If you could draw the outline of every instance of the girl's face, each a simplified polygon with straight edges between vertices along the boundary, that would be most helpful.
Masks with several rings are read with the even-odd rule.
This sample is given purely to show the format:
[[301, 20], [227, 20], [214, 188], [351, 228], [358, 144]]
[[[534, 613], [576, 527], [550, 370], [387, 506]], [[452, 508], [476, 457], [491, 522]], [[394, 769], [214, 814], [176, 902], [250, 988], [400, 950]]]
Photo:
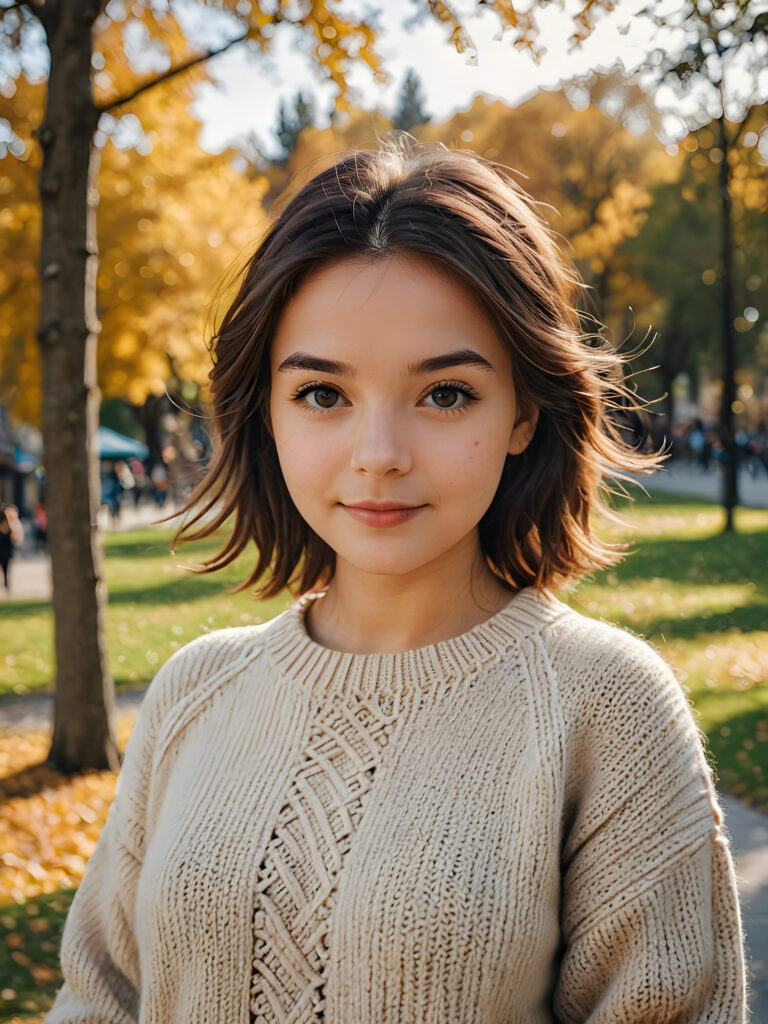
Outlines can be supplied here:
[[495, 495], [507, 453], [519, 454], [529, 442], [537, 421], [537, 409], [518, 409], [509, 357], [495, 329], [470, 292], [422, 258], [400, 255], [372, 262], [355, 257], [328, 265], [308, 277], [282, 313], [271, 350], [271, 427], [286, 485], [297, 509], [312, 529], [337, 553], [337, 575], [343, 562], [366, 574], [403, 575], [475, 558], [479, 545], [476, 527]]

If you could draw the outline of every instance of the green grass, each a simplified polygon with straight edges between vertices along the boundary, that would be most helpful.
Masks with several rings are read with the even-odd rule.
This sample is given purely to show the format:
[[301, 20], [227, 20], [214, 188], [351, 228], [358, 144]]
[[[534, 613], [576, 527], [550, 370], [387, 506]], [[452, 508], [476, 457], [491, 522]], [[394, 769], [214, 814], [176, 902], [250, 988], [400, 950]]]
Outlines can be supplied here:
[[583, 581], [567, 602], [585, 613], [617, 623], [648, 639], [667, 659], [690, 694], [699, 723], [706, 734], [720, 787], [768, 811], [768, 511], [737, 509], [735, 534], [723, 534], [724, 514], [720, 508], [700, 501], [661, 495], [656, 499], [617, 504], [617, 513], [631, 526], [627, 529], [612, 527], [601, 531], [606, 538], [631, 541], [634, 551], [619, 565]]
[[43, 1013], [49, 1009], [55, 994], [61, 984], [59, 965], [59, 950], [64, 923], [75, 889], [67, 889], [48, 895], [42, 895], [29, 902], [0, 906], [0, 1017], [0, 1021], [13, 1019], [11, 1015], [27, 1016]]
[[[251, 594], [253, 587], [232, 596], [226, 592], [247, 578], [254, 563], [254, 551], [244, 552], [234, 564], [215, 574], [196, 577], [184, 570], [183, 565], [199, 565], [221, 547], [221, 539], [182, 545], [174, 556], [169, 552], [173, 529], [148, 529], [105, 534], [104, 540], [105, 564], [109, 598], [105, 624], [110, 666], [117, 687], [133, 689], [146, 685], [172, 652], [205, 631], [269, 620], [289, 605], [289, 596], [256, 603]], [[0, 695], [51, 691], [54, 674], [53, 614], [49, 602], [10, 600], [3, 603], [0, 636]]]
[[[587, 614], [623, 625], [652, 642], [669, 661], [690, 693], [717, 764], [720, 786], [768, 809], [768, 538], [768, 511], [738, 509], [735, 534], [723, 535], [723, 511], [710, 503], [665, 495], [617, 504], [617, 511], [629, 526], [601, 525], [600, 533], [612, 540], [629, 540], [635, 549], [621, 564], [585, 580], [564, 599]], [[268, 620], [288, 605], [288, 596], [257, 604], [248, 590], [232, 596], [226, 591], [247, 577], [254, 551], [243, 553], [235, 564], [212, 576], [196, 577], [184, 572], [182, 565], [201, 562], [220, 547], [214, 540], [183, 546], [175, 557], [168, 552], [173, 530], [149, 529], [105, 536], [106, 573], [109, 590], [107, 633], [110, 663], [118, 687], [143, 687], [174, 650], [206, 630]], [[3, 604], [0, 637], [0, 694], [50, 690], [53, 674], [51, 607], [40, 602], [10, 601]]]

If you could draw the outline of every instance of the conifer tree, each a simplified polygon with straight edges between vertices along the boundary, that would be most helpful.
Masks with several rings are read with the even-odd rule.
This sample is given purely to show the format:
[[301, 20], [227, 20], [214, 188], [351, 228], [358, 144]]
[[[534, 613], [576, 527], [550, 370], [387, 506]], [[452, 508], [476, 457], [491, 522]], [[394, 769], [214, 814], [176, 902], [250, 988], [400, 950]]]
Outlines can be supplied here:
[[409, 68], [402, 83], [396, 110], [393, 115], [393, 122], [396, 128], [408, 132], [415, 126], [430, 122], [431, 116], [423, 109], [424, 97], [421, 81], [417, 73], [413, 68]]
[[285, 100], [281, 100], [279, 107], [278, 120], [275, 134], [282, 148], [282, 154], [276, 162], [283, 165], [295, 148], [299, 136], [302, 130], [314, 124], [315, 116], [314, 102], [311, 98], [305, 99], [303, 94], [300, 90], [294, 97], [291, 109], [286, 108]]

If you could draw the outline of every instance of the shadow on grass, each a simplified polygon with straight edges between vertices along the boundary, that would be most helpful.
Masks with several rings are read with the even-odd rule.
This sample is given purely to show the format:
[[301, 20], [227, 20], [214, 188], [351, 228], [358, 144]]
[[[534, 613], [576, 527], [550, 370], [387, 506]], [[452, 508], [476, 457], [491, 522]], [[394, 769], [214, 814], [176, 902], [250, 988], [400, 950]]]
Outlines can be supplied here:
[[154, 539], [150, 542], [137, 540], [133, 541], [128, 540], [104, 545], [105, 554], [109, 558], [113, 557], [134, 559], [149, 558], [160, 558], [170, 556], [170, 537], [167, 543], [161, 543]]
[[103, 773], [95, 769], [88, 769], [68, 775], [64, 775], [47, 762], [38, 762], [0, 779], [0, 805], [14, 799], [23, 799], [40, 794], [47, 789], [54, 792], [60, 788], [71, 784], [74, 779]]
[[[126, 534], [112, 534], [105, 539], [104, 548], [108, 557], [131, 558], [154, 558], [170, 556], [173, 532], [164, 530], [153, 534], [146, 531], [131, 532]], [[229, 539], [229, 534], [217, 534], [212, 537], [187, 543], [178, 542], [174, 557], [195, 560], [212, 555], [225, 546]]]
[[2, 608], [2, 616], [5, 621], [16, 618], [39, 614], [46, 612], [53, 614], [53, 607], [51, 601], [29, 600], [14, 600], [3, 603]]
[[[710, 584], [754, 582], [768, 591], [768, 530], [744, 534], [731, 535], [725, 534], [702, 538], [688, 539], [642, 538], [632, 542], [632, 549], [621, 563], [608, 571], [620, 584], [644, 579], [666, 578], [676, 583]], [[601, 573], [594, 576], [594, 583], [603, 583], [606, 577]]]
[[768, 596], [765, 599], [754, 601], [747, 605], [734, 608], [730, 611], [713, 611], [712, 613], [689, 617], [675, 617], [673, 608], [666, 617], [632, 621], [632, 629], [650, 637], [662, 634], [682, 640], [695, 640], [703, 634], [726, 633], [730, 631], [745, 633], [768, 631]]
[[719, 788], [740, 798], [762, 812], [768, 812], [768, 745], [765, 739], [768, 728], [768, 708], [756, 708], [733, 716], [716, 726], [708, 736], [707, 746], [715, 764], [715, 772]]
[[754, 584], [751, 600], [745, 605], [704, 612], [687, 618], [676, 615], [673, 596], [666, 602], [658, 600], [652, 616], [632, 621], [632, 629], [648, 636], [663, 634], [686, 640], [695, 639], [698, 635], [733, 630], [745, 633], [768, 630], [768, 529], [747, 534], [721, 534], [704, 538], [676, 539], [644, 537], [633, 544], [633, 550], [616, 566], [589, 577], [589, 585], [604, 588], [620, 586], [642, 586], [644, 580], [669, 580], [670, 588], [689, 587]]
[[59, 952], [63, 927], [76, 889], [61, 889], [54, 893], [40, 895], [24, 903], [0, 905], [0, 977], [2, 981], [2, 994], [0, 998], [0, 1020], [10, 1020], [17, 1014], [23, 1019], [28, 1019], [31, 1013], [45, 1013], [50, 1007], [62, 982], [59, 965]]
[[241, 580], [224, 581], [215, 575], [207, 576], [189, 576], [168, 580], [150, 587], [146, 586], [139, 588], [122, 588], [109, 594], [108, 606], [139, 605], [157, 605], [183, 603], [193, 604], [214, 596], [225, 598], [230, 596], [227, 590], [234, 588]]
[[[222, 580], [220, 573], [200, 576], [191, 574], [163, 580], [156, 584], [145, 584], [140, 587], [128, 588], [124, 586], [108, 591], [108, 606], [172, 604], [177, 603], [192, 603], [206, 599], [212, 596], [231, 597], [227, 590], [232, 589], [247, 577], [244, 571], [242, 578]], [[26, 617], [44, 612], [54, 613], [51, 602], [35, 600], [20, 600], [3, 603], [2, 614], [4, 620]]]

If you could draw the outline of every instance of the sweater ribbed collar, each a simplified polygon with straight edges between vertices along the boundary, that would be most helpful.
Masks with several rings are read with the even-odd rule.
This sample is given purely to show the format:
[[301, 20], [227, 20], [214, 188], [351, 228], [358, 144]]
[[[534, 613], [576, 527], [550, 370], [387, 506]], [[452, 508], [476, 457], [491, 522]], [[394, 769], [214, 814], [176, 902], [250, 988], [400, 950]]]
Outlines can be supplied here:
[[308, 608], [320, 595], [316, 593], [304, 594], [288, 609], [271, 622], [264, 636], [266, 650], [278, 670], [301, 685], [310, 687], [314, 695], [320, 699], [334, 695], [363, 697], [388, 695], [401, 697], [430, 689], [434, 684], [475, 673], [502, 657], [524, 637], [536, 632], [569, 609], [550, 593], [529, 587], [516, 593], [504, 608], [467, 632], [455, 637], [422, 647], [394, 653], [353, 653], [334, 650], [317, 643], [308, 635], [305, 619]]

